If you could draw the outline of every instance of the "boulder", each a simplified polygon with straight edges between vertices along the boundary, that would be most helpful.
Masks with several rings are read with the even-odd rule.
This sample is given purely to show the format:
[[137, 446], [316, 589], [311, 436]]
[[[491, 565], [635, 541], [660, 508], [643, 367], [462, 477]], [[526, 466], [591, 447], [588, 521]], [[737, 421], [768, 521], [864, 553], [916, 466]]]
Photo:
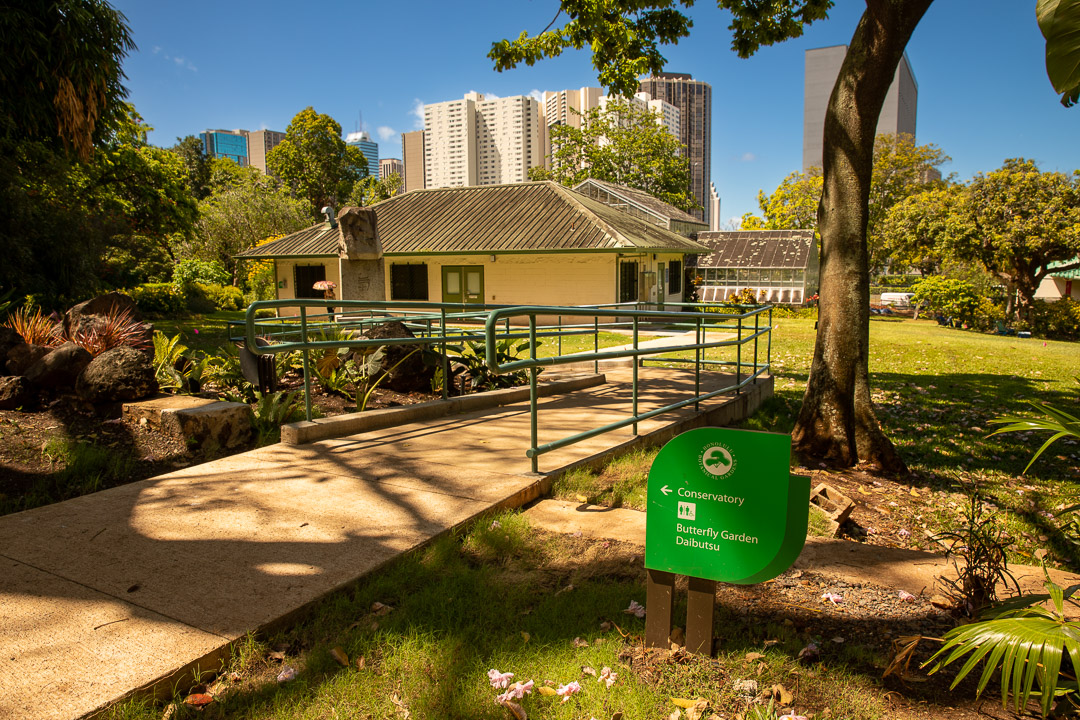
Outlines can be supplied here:
[[24, 340], [16, 331], [9, 327], [5, 326], [0, 326], [0, 358], [5, 360], [9, 350], [19, 345], [24, 344]]
[[8, 372], [13, 375], [24, 375], [29, 368], [51, 352], [52, 348], [40, 345], [22, 343], [14, 346], [6, 352], [6, 367]]
[[19, 376], [0, 377], [0, 410], [13, 410], [30, 405], [36, 399], [33, 390], [26, 378]]
[[91, 360], [78, 377], [75, 387], [76, 391], [81, 398], [91, 403], [124, 402], [142, 399], [156, 393], [158, 389], [154, 366], [146, 355], [131, 347], [121, 346], [105, 352]]
[[81, 373], [91, 361], [92, 357], [88, 351], [74, 343], [69, 341], [56, 348], [28, 368], [24, 374], [29, 381], [35, 385], [45, 388], [70, 388], [74, 386], [77, 379]]
[[64, 316], [63, 323], [64, 337], [74, 337], [76, 332], [89, 330], [99, 322], [99, 316], [108, 315], [111, 311], [120, 312], [127, 312], [132, 319], [138, 321], [142, 319], [132, 298], [119, 292], [112, 292], [80, 303], [70, 308]]
[[[388, 372], [388, 377], [381, 381], [379, 387], [393, 390], [399, 392], [430, 391], [435, 368], [424, 362], [424, 352], [428, 347], [427, 343], [422, 345], [390, 345], [386, 347], [378, 372], [372, 372], [372, 378], [377, 379]], [[411, 338], [416, 336], [400, 321], [389, 321], [376, 326], [364, 333], [364, 337], [371, 339]]]

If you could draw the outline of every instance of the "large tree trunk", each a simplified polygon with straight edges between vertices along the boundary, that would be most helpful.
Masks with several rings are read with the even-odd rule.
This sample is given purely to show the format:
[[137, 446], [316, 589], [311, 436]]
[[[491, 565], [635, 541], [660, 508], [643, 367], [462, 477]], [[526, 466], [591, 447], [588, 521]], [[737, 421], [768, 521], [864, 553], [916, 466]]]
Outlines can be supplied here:
[[817, 215], [822, 244], [821, 254], [819, 320], [813, 362], [800, 414], [792, 434], [795, 448], [801, 453], [836, 466], [852, 466], [862, 460], [890, 473], [906, 471], [905, 465], [874, 416], [868, 367], [869, 347], [869, 279], [866, 229], [876, 127], [881, 108], [908, 40], [932, 0], [867, 0], [867, 8], [855, 31], [829, 101], [825, 122], [823, 157], [824, 189]]

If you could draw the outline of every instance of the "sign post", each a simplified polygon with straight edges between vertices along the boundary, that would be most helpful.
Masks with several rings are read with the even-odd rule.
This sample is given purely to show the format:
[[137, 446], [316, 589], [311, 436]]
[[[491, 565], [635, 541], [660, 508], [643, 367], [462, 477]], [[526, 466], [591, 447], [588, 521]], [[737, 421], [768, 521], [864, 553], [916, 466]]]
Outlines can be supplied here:
[[772, 579], [791, 566], [805, 544], [810, 487], [808, 478], [789, 474], [791, 441], [788, 435], [721, 428], [701, 428], [681, 434], [665, 445], [654, 461], [648, 477], [645, 566], [648, 571], [646, 641], [649, 646], [665, 647], [670, 632], [674, 575], [689, 576], [686, 647], [695, 652], [711, 654], [713, 608], [717, 581], [747, 585]]

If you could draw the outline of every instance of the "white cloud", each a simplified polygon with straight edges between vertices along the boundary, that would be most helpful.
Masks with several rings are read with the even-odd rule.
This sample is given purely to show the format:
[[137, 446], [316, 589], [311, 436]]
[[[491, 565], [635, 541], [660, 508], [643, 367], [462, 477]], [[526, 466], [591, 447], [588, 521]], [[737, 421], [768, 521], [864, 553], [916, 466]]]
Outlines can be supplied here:
[[757, 159], [755, 154], [751, 152], [746, 152], [740, 158], [742, 162], [753, 162]]
[[376, 132], [381, 141], [386, 142], [398, 135], [397, 131], [388, 126], [378, 126]]
[[158, 55], [161, 51], [163, 49], [159, 46], [154, 46], [153, 49], [153, 53]]
[[178, 66], [183, 66], [186, 60], [182, 57], [175, 57], [171, 59], [175, 62]]
[[538, 102], [543, 102], [543, 97], [544, 91], [537, 89], [532, 89], [528, 94], [528, 96], [534, 99]]
[[418, 130], [424, 128], [424, 105], [423, 101], [415, 97], [413, 105], [409, 113], [414, 118], [413, 123], [413, 127]]

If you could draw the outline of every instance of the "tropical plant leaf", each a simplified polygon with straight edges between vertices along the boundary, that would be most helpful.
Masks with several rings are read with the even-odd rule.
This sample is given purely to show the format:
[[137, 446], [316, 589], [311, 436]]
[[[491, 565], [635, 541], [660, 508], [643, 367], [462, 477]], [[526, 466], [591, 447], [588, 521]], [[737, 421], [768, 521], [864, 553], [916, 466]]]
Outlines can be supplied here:
[[989, 424], [1004, 425], [991, 433], [987, 437], [1008, 432], [1041, 431], [1049, 431], [1054, 433], [1038, 450], [1024, 469], [1025, 474], [1047, 448], [1059, 439], [1066, 437], [1080, 438], [1080, 419], [1072, 415], [1044, 403], [1034, 401], [1030, 403], [1036, 410], [1045, 414], [1049, 418], [1030, 418], [1008, 415], [990, 420]]
[[1046, 67], [1048, 76], [1054, 89], [1062, 95], [1061, 101], [1067, 108], [1077, 103], [1080, 98], [1080, 0], [1039, 0], [1036, 9], [1037, 21], [1046, 41]]

